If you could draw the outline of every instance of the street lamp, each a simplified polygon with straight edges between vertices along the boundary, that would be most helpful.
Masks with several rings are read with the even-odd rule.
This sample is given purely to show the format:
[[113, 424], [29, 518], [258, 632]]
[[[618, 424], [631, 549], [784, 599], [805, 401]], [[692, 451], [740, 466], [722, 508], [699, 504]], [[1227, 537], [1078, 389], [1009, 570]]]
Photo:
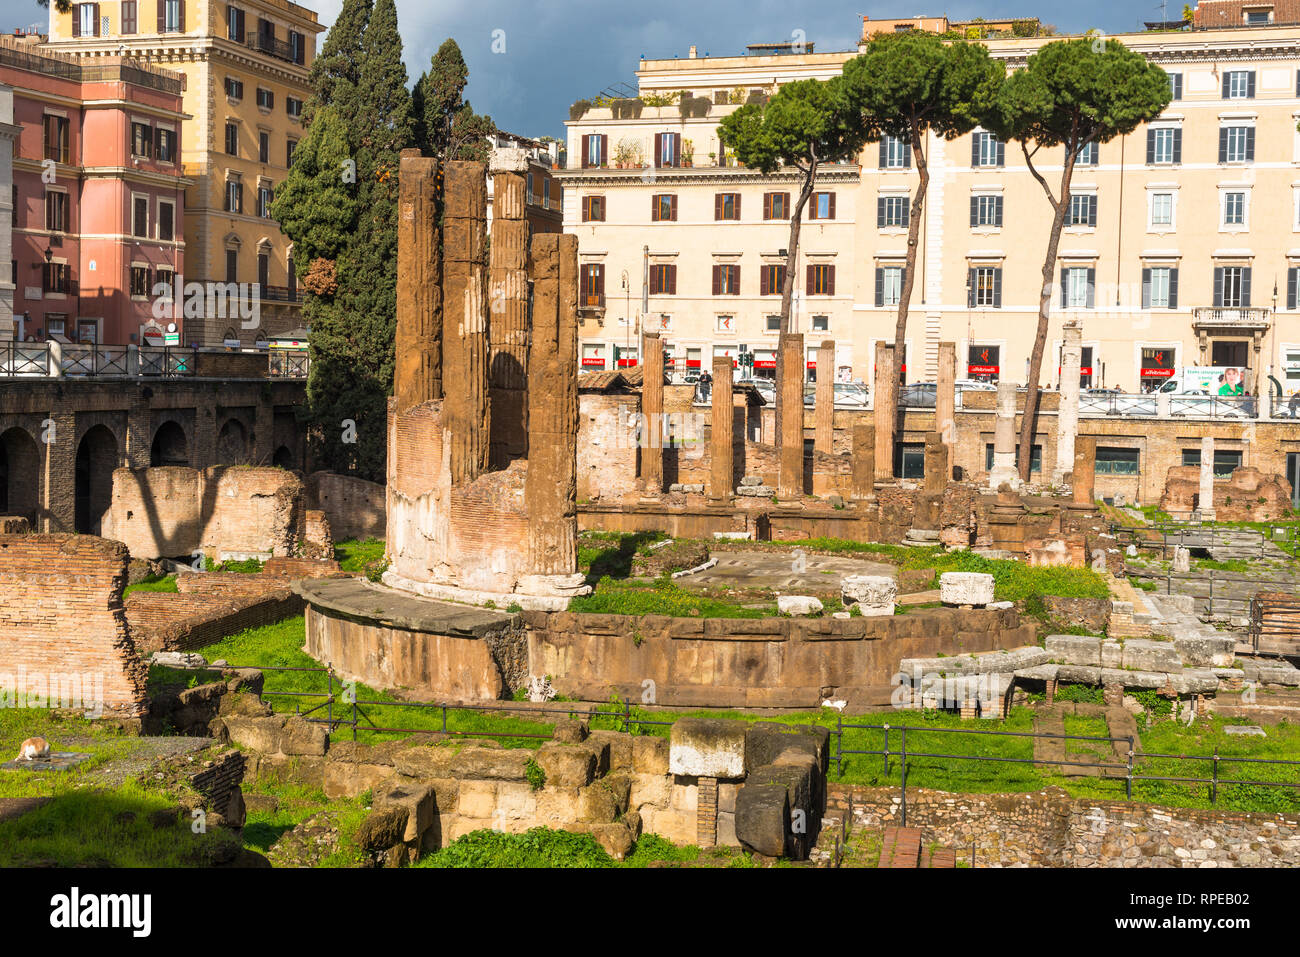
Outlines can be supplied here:
[[[630, 348], [630, 331], [631, 327], [630, 306], [630, 279], [628, 271], [625, 269], [621, 271], [621, 281], [625, 294], [625, 351]], [[614, 367], [617, 368], [617, 362]]]

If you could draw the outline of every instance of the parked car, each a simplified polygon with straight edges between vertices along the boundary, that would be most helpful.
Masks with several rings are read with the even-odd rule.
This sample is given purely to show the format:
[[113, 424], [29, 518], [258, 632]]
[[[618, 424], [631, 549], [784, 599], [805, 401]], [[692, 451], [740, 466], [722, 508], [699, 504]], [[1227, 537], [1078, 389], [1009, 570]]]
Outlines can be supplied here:
[[936, 383], [917, 382], [905, 385], [900, 388], [899, 399], [899, 406], [903, 408], [934, 408], [936, 405], [937, 387]]
[[[835, 382], [834, 387], [834, 407], [839, 408], [867, 408], [870, 404], [870, 391], [863, 383], [847, 383]], [[816, 384], [809, 384], [805, 386], [804, 401], [805, 406], [811, 408], [815, 405]]]

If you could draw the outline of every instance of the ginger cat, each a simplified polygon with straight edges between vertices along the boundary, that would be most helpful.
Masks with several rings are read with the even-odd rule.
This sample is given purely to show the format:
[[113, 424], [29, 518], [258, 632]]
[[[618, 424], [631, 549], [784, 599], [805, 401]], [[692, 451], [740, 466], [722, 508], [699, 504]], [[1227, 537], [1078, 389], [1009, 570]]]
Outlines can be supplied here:
[[40, 758], [48, 757], [50, 752], [49, 743], [42, 737], [33, 737], [25, 740], [20, 746], [17, 760], [31, 761]]

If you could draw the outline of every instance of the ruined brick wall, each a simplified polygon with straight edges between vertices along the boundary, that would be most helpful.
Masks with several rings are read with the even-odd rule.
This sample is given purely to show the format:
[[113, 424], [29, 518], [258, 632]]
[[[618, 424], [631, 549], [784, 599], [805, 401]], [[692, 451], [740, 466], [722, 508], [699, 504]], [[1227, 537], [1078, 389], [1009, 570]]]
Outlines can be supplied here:
[[128, 555], [123, 544], [89, 536], [55, 535], [0, 536], [0, 648], [0, 681], [24, 668], [28, 676], [47, 675], [52, 671], [96, 676], [95, 688], [102, 686], [104, 708], [130, 716], [139, 715], [145, 703], [146, 670], [130, 633], [122, 604], [122, 593], [126, 584]]
[[593, 392], [580, 392], [580, 440], [577, 447], [577, 497], [579, 501], [616, 500], [637, 491], [638, 452], [634, 437], [631, 417], [640, 412], [640, 396], [634, 392]]
[[[1217, 521], [1274, 521], [1284, 519], [1291, 505], [1290, 487], [1282, 475], [1266, 475], [1253, 468], [1242, 467], [1234, 470], [1228, 480], [1215, 480], [1213, 505]], [[1200, 466], [1175, 466], [1168, 470], [1164, 493], [1160, 499], [1160, 509], [1177, 516], [1209, 503], [1199, 503], [1200, 479]]]
[[185, 590], [176, 593], [154, 592], [135, 592], [125, 599], [125, 611], [132, 635], [142, 655], [158, 651], [187, 651], [201, 648], [247, 629], [265, 626], [302, 613], [303, 603], [300, 597], [292, 593], [284, 580], [258, 581], [262, 576], [250, 575], [229, 577], [251, 579], [246, 588], [233, 587], [232, 582], [219, 582], [216, 573], [201, 573], [178, 577], [178, 589], [185, 582]]
[[295, 474], [278, 468], [221, 467], [200, 470], [183, 467], [120, 469], [113, 472], [112, 506], [104, 522], [104, 534], [126, 544], [133, 558], [186, 557], [200, 550], [216, 560], [225, 555], [255, 554], [284, 556], [295, 554], [299, 542], [308, 540], [304, 485]]

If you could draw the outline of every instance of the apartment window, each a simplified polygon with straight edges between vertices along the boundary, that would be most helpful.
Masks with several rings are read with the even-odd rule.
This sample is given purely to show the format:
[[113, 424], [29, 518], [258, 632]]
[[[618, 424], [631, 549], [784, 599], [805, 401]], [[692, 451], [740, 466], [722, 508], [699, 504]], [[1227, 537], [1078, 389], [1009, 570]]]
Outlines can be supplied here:
[[607, 163], [608, 137], [604, 135], [592, 134], [582, 136], [582, 167], [587, 168], [599, 168]]
[[271, 186], [267, 185], [259, 185], [257, 195], [257, 215], [262, 218], [271, 218], [270, 207], [273, 200], [273, 190]]
[[910, 197], [906, 195], [896, 196], [878, 196], [877, 201], [877, 210], [878, 228], [899, 227], [905, 228], [909, 225], [910, 209]]
[[1156, 127], [1147, 129], [1147, 138], [1146, 161], [1148, 165], [1161, 164], [1177, 164], [1181, 162], [1181, 127]]
[[225, 279], [227, 283], [233, 283], [237, 282], [238, 249], [229, 247], [226, 251], [226, 275]]
[[1139, 475], [1140, 451], [1136, 449], [1097, 446], [1096, 450], [1095, 463], [1095, 473], [1099, 475]]
[[760, 295], [778, 295], [783, 294], [787, 267], [783, 264], [766, 263], [760, 266]]
[[1099, 146], [1094, 140], [1081, 146], [1076, 155], [1075, 166], [1094, 166], [1098, 164]]
[[1094, 308], [1095, 278], [1095, 269], [1091, 267], [1066, 267], [1061, 270], [1061, 306], [1065, 308]]
[[[1217, 479], [1226, 479], [1231, 477], [1232, 472], [1243, 465], [1243, 454], [1241, 450], [1220, 449], [1215, 448], [1212, 466], [1213, 477]], [[1201, 463], [1201, 452], [1199, 448], [1189, 448], [1181, 450], [1181, 462], [1183, 466], [1199, 467]]]
[[44, 125], [44, 158], [66, 164], [69, 159], [69, 120], [65, 117], [46, 114], [43, 119]]
[[1150, 196], [1150, 228], [1161, 227], [1172, 228], [1174, 224], [1174, 194], [1170, 192], [1152, 192]]
[[227, 17], [228, 39], [243, 44], [245, 41], [245, 12], [241, 9], [232, 5], [227, 7]]
[[176, 134], [174, 130], [160, 129], [155, 130], [156, 158], [160, 163], [176, 163]]
[[240, 101], [243, 97], [243, 81], [232, 77], [225, 77], [225, 91], [228, 98], [235, 101]]
[[763, 216], [764, 220], [784, 220], [789, 218], [790, 212], [790, 194], [786, 192], [769, 192], [764, 194], [764, 211]]
[[593, 263], [582, 264], [580, 271], [580, 278], [579, 301], [581, 305], [591, 307], [599, 307], [605, 305], [604, 268], [603, 264]]
[[1222, 212], [1222, 226], [1227, 227], [1245, 227], [1247, 223], [1247, 195], [1246, 191], [1231, 190], [1220, 191]]
[[238, 124], [232, 121], [228, 121], [225, 126], [225, 152], [229, 155], [238, 156]]
[[242, 186], [241, 181], [237, 178], [233, 178], [228, 180], [226, 184], [225, 203], [225, 212], [242, 213]]
[[904, 169], [910, 167], [911, 153], [909, 145], [899, 138], [891, 136], [883, 136], [879, 145], [879, 165], [881, 169]]
[[1272, 9], [1256, 9], [1243, 11], [1243, 22], [1247, 25], [1266, 25], [1272, 21], [1273, 16]]
[[67, 314], [58, 313], [47, 313], [45, 318], [46, 334], [47, 339], [56, 340], [63, 342], [67, 342], [66, 335]]
[[542, 194], [542, 203], [543, 207], [549, 209], [551, 205], [551, 179], [548, 177], [544, 177], [542, 184], [543, 189]]
[[154, 287], [161, 286], [165, 287], [165, 291], [162, 291], [161, 300], [168, 302], [172, 301], [175, 274], [173, 270], [168, 267], [159, 266], [155, 271]]
[[158, 239], [170, 241], [174, 239], [175, 209], [173, 202], [161, 201], [158, 208]]
[[72, 24], [74, 37], [92, 37], [100, 35], [99, 4], [95, 3], [76, 4], [73, 10]]
[[677, 198], [675, 194], [657, 194], [652, 197], [652, 221], [658, 222], [673, 221], [677, 220]]
[[269, 110], [273, 109], [274, 103], [274, 95], [273, 90], [257, 87], [256, 99], [257, 105], [260, 109]]
[[1219, 163], [1235, 163], [1250, 162], [1254, 161], [1255, 130], [1253, 126], [1222, 126], [1219, 131]]
[[810, 218], [816, 220], [833, 220], [836, 216], [836, 194], [832, 192], [817, 192], [812, 195], [810, 206]]
[[305, 36], [299, 32], [290, 30], [288, 36], [291, 61], [302, 66], [305, 62]]
[[[1031, 473], [1042, 471], [1042, 446], [1035, 443], [1031, 448]], [[992, 471], [995, 448], [992, 443], [985, 443], [985, 471]], [[1016, 456], [1018, 460], [1019, 443], [1016, 443]]]
[[[71, 290], [71, 279], [70, 268], [67, 263], [52, 262], [42, 264], [43, 272], [43, 291], [47, 293], [68, 294]], [[52, 332], [47, 324], [47, 333]]]
[[582, 198], [582, 222], [605, 222], [606, 215], [605, 196], [587, 196]]
[[285, 166], [290, 167], [293, 165], [294, 153], [299, 142], [289, 137], [286, 141], [286, 155]]
[[98, 329], [99, 321], [92, 319], [88, 320], [80, 319], [77, 322], [77, 341], [81, 343], [90, 344], [96, 344], [99, 340]]
[[835, 295], [835, 266], [828, 264], [809, 264], [807, 270], [806, 295]]
[[1255, 71], [1226, 71], [1222, 79], [1222, 95], [1224, 99], [1249, 99], [1255, 97]]
[[259, 298], [262, 291], [269, 287], [269, 254], [259, 252], [257, 259], [257, 280], [259, 288]]
[[149, 202], [148, 197], [134, 197], [132, 203], [133, 212], [132, 221], [132, 230], [135, 237], [145, 238], [149, 236], [148, 222]]
[[1251, 268], [1243, 266], [1227, 266], [1214, 268], [1214, 277], [1213, 306], [1220, 308], [1248, 308], [1250, 304]]
[[67, 232], [69, 228], [69, 199], [67, 193], [60, 191], [47, 191], [45, 195], [46, 215], [46, 229], [52, 232]]
[[263, 131], [259, 131], [259, 162], [264, 163], [269, 163], [270, 145], [270, 133]]
[[1166, 266], [1154, 266], [1142, 269], [1142, 307], [1146, 309], [1153, 308], [1163, 308], [1176, 309], [1178, 292], [1178, 268]]
[[297, 118], [301, 117], [303, 101], [298, 98], [286, 96], [285, 100], [287, 115], [293, 118]]
[[676, 167], [681, 165], [681, 135], [677, 133], [660, 133], [655, 135], [655, 165], [659, 167]]
[[1183, 77], [1182, 73], [1168, 73], [1170, 87], [1171, 101], [1182, 100]]
[[140, 123], [132, 123], [132, 156], [147, 158], [152, 154], [153, 132], [149, 125]]
[[132, 265], [130, 272], [130, 296], [135, 297], [147, 297], [150, 293], [149, 270], [147, 266], [140, 266]]
[[999, 140], [994, 134], [986, 131], [979, 131], [973, 134], [972, 143], [972, 153], [971, 166], [976, 167], [1001, 167], [1005, 165], [1005, 144]]
[[883, 307], [898, 305], [901, 301], [901, 292], [906, 268], [902, 266], [882, 266], [875, 269], [875, 305]]
[[1003, 196], [997, 195], [976, 194], [970, 198], [970, 227], [1001, 227], [1003, 212]]
[[184, 7], [183, 0], [159, 0], [159, 21], [158, 26], [159, 32], [184, 32]]
[[1001, 308], [1002, 267], [980, 266], [968, 269], [968, 305], [973, 308]]
[[769, 315], [765, 317], [765, 331], [772, 333], [780, 332], [781, 320], [781, 315]]
[[651, 295], [676, 295], [676, 264], [652, 264], [650, 268], [649, 289]]
[[718, 264], [713, 266], [712, 277], [712, 295], [740, 295], [740, 266], [736, 264]]
[[715, 197], [715, 221], [740, 221], [741, 197], [739, 193], [717, 193]]
[[811, 327], [813, 332], [829, 332], [829, 316], [823, 315], [815, 315], [811, 317]]
[[[1298, 308], [1298, 299], [1300, 299], [1300, 267], [1290, 266], [1287, 271], [1287, 282], [1286, 309], [1293, 311]], [[1284, 360], [1284, 367], [1288, 369], [1288, 377], [1294, 377], [1300, 370], [1300, 356], [1293, 361], [1292, 356], [1288, 355]]]
[[1093, 194], [1071, 194], [1067, 222], [1067, 226], [1086, 227], [1095, 227], [1097, 215], [1097, 196]]
[[138, 11], [137, 0], [123, 0], [120, 7], [121, 31], [122, 35], [135, 35], [138, 31]]

